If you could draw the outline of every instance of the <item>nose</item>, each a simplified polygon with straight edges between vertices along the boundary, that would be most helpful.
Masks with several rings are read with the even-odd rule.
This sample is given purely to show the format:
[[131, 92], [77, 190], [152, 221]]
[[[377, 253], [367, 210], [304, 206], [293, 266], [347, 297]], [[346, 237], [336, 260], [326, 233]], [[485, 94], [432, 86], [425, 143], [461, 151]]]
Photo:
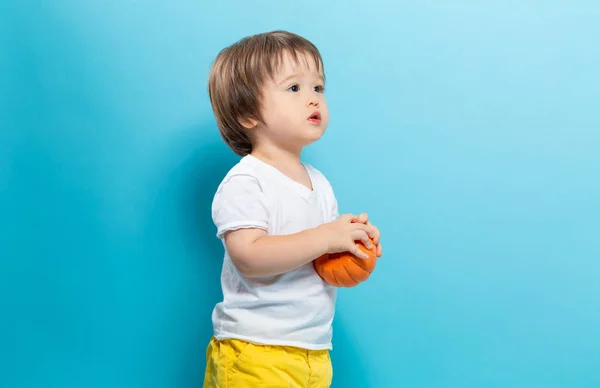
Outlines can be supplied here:
[[312, 95], [308, 98], [307, 102], [307, 106], [309, 107], [313, 106], [318, 108], [319, 106], [319, 97], [317, 96]]

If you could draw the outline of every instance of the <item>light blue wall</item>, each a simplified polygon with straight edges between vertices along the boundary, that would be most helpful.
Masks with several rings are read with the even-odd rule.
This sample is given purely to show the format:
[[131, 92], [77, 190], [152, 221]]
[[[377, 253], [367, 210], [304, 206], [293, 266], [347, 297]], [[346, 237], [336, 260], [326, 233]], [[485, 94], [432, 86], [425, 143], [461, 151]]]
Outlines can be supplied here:
[[210, 335], [210, 311], [219, 297], [218, 281], [222, 249], [215, 237], [209, 207], [215, 186], [236, 159], [220, 140], [207, 98], [206, 79], [211, 61], [220, 49], [247, 34], [282, 28], [303, 34], [320, 46], [326, 62], [331, 123], [326, 137], [306, 152], [306, 159], [326, 173], [334, 185], [343, 212], [367, 211], [382, 230], [385, 254], [371, 280], [357, 288], [341, 291], [335, 330], [335, 388], [453, 387], [600, 387], [600, 91], [600, 6], [591, 1], [401, 2], [159, 1], [70, 1], [36, 2], [4, 0], [0, 12], [0, 387], [100, 387], [189, 388], [201, 386], [205, 347]]

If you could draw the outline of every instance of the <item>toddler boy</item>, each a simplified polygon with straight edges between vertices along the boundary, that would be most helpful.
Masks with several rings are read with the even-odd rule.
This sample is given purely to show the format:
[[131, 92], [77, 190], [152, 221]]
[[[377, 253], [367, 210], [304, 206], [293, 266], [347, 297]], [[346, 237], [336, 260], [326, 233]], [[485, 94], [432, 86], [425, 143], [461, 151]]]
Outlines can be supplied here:
[[329, 387], [332, 379], [332, 368], [329, 355], [337, 289], [325, 283], [314, 270], [312, 261], [323, 254], [348, 251], [362, 258], [368, 258], [355, 244], [360, 240], [370, 249], [372, 237], [380, 257], [379, 231], [368, 219], [367, 214], [338, 216], [338, 207], [331, 184], [320, 171], [301, 161], [301, 153], [304, 147], [318, 140], [324, 133], [328, 123], [328, 111], [324, 93], [325, 76], [321, 54], [311, 42], [295, 34], [283, 31], [274, 31], [245, 38], [220, 52], [215, 61], [209, 79], [209, 95], [219, 129], [225, 143], [242, 158], [226, 175], [216, 191], [212, 206], [212, 217], [225, 249], [221, 280], [224, 299], [214, 309], [212, 317], [214, 333], [207, 350], [207, 363], [204, 387]]

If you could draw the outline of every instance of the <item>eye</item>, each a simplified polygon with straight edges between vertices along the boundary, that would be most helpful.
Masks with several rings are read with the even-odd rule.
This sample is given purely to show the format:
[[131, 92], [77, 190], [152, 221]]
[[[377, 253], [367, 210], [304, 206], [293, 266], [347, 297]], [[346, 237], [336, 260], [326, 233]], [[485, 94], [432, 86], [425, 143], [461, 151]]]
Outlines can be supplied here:
[[323, 85], [319, 85], [314, 87], [314, 91], [318, 93], [323, 93], [324, 91], [324, 87]]
[[293, 85], [287, 90], [294, 92], [298, 92], [300, 90], [299, 85]]

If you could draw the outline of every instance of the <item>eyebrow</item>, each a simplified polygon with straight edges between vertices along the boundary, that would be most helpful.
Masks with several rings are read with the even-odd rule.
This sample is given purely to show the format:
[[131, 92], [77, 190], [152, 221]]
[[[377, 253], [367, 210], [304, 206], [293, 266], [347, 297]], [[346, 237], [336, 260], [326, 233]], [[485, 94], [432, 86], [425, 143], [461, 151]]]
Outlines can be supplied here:
[[[287, 82], [291, 79], [297, 77], [299, 77], [303, 74], [297, 73], [295, 73], [287, 77], [278, 83], [278, 85], [281, 85]], [[318, 78], [323, 82], [324, 82], [324, 77], [321, 75], [320, 74]]]

